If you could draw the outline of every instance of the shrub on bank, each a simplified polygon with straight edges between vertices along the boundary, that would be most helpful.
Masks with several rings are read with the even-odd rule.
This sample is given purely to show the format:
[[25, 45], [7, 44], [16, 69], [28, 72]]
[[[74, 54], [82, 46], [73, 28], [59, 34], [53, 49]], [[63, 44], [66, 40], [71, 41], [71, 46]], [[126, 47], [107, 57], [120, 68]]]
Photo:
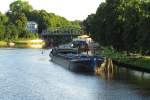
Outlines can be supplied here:
[[138, 66], [150, 69], [150, 58], [148, 57], [143, 56], [138, 54], [129, 53], [125, 52], [119, 52], [110, 47], [101, 47], [103, 48], [99, 49], [97, 53], [103, 56], [109, 57], [113, 59], [114, 60], [118, 60], [116, 61], [123, 62], [124, 63]]

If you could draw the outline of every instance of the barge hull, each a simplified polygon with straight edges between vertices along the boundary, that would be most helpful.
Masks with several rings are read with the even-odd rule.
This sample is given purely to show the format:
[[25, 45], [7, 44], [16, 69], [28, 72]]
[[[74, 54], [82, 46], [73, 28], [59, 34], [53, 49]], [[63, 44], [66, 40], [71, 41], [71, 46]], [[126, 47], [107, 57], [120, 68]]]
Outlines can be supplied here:
[[51, 60], [55, 63], [64, 67], [65, 68], [75, 72], [94, 72], [95, 70], [96, 69], [92, 67], [89, 61], [79, 61], [81, 62], [76, 61], [72, 61], [67, 59], [60, 56], [55, 56], [51, 57]]

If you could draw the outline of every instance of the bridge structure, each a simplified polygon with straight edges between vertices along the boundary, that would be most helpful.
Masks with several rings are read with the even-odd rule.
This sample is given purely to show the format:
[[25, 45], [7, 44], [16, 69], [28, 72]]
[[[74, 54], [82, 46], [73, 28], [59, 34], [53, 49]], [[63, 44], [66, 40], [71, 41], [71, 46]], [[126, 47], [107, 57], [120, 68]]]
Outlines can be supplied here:
[[42, 38], [46, 41], [48, 45], [54, 44], [59, 45], [57, 44], [62, 44], [67, 42], [72, 41], [73, 38], [77, 36], [84, 35], [86, 34], [83, 30], [75, 28], [62, 27], [58, 27], [56, 28], [51, 28], [47, 30], [43, 30], [41, 34]]
[[81, 29], [74, 28], [64, 27], [55, 27], [57, 28], [52, 28], [45, 30], [43, 30], [41, 35], [44, 36], [56, 36], [61, 35], [61, 36], [65, 35], [66, 37], [66, 35], [75, 36], [82, 35], [86, 33]]

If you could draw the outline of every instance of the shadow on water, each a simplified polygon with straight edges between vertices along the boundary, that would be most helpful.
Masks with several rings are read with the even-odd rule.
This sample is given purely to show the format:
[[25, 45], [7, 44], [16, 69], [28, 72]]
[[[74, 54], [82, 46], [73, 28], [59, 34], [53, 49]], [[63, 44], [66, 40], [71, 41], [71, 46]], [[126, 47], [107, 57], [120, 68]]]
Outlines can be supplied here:
[[[90, 72], [81, 70], [82, 71], [77, 71], [71, 70], [62, 66], [58, 64], [55, 65], [59, 65], [57, 66], [62, 68], [62, 69], [77, 75], [88, 76], [94, 76], [96, 74], [94, 72]], [[48, 61], [53, 63], [51, 59], [48, 59], [50, 60]], [[55, 63], [54, 62], [54, 64], [55, 64]]]
[[126, 85], [132, 86], [130, 88], [134, 89], [136, 93], [143, 96], [147, 96], [150, 100], [150, 73], [147, 73], [133, 70], [126, 68], [115, 66], [114, 71], [112, 72], [104, 72], [100, 73], [99, 77], [104, 80], [113, 81], [123, 84], [128, 84]]

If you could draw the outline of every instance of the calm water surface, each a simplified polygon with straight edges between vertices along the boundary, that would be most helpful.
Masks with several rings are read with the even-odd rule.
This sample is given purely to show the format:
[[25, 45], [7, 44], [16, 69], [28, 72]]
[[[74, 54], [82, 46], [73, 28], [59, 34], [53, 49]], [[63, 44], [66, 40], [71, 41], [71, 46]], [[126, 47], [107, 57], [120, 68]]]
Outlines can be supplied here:
[[65, 69], [62, 67], [51, 62], [48, 55], [50, 50], [44, 50], [44, 54], [41, 54], [42, 50], [38, 49], [19, 49], [1, 48], [0, 51], [0, 100], [150, 100], [150, 74], [133, 71], [125, 69], [118, 69], [118, 73], [113, 75], [109, 75], [109, 77], [105, 75], [99, 76], [83, 74], [84, 73], [75, 73]]

